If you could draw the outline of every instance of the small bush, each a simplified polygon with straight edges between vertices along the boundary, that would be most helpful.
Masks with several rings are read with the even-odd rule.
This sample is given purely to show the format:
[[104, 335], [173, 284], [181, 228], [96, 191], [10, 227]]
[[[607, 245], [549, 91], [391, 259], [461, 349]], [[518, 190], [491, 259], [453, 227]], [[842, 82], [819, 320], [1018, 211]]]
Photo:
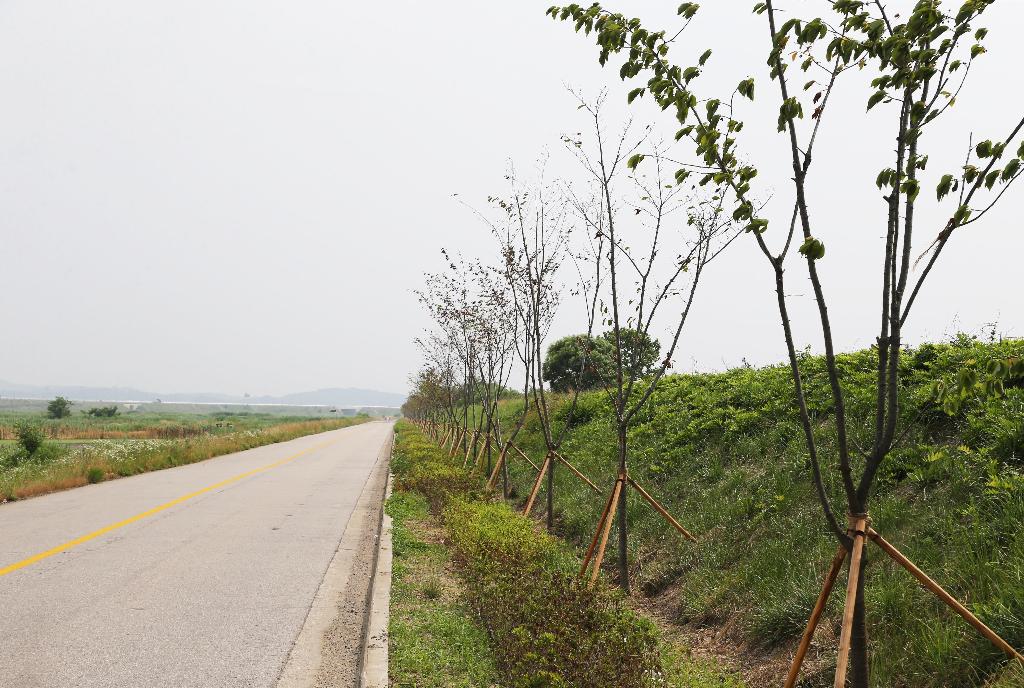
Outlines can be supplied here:
[[417, 433], [406, 432], [399, 434], [396, 442], [392, 468], [395, 475], [395, 485], [396, 489], [422, 494], [428, 501], [433, 512], [440, 513], [450, 496], [472, 494], [478, 487], [478, 482], [470, 472], [448, 461], [442, 452]]
[[45, 439], [42, 429], [37, 425], [27, 422], [19, 422], [16, 427], [17, 442], [25, 452], [30, 455], [34, 454], [43, 446]]
[[591, 589], [576, 576], [575, 563], [555, 539], [534, 529], [532, 522], [511, 510], [506, 504], [453, 501], [445, 512], [445, 524], [455, 560], [464, 574], [470, 602], [499, 651], [498, 666], [515, 686], [572, 686], [580, 688], [602, 688], [612, 685], [622, 688], [639, 688], [655, 684], [662, 674], [657, 631], [653, 624], [630, 611], [620, 593], [602, 585]]
[[105, 478], [105, 473], [103, 469], [96, 467], [90, 467], [86, 473], [86, 478], [89, 484], [94, 484], [100, 482]]

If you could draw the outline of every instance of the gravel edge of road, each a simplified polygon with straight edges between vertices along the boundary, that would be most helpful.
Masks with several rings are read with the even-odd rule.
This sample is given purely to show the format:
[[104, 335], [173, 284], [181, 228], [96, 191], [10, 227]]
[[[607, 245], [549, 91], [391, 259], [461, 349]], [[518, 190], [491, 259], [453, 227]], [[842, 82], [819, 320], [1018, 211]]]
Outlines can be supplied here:
[[[389, 688], [389, 642], [390, 602], [393, 554], [392, 543], [392, 520], [385, 509], [382, 509], [379, 541], [377, 551], [375, 569], [369, 595], [369, 604], [362, 662], [361, 688]], [[392, 493], [393, 476], [389, 474], [384, 499], [385, 506]]]
[[377, 552], [377, 546], [393, 441], [393, 432], [381, 446], [376, 464], [367, 479], [307, 614], [305, 621], [280, 671], [276, 688], [314, 688], [320, 686], [358, 686], [361, 673], [369, 594]]

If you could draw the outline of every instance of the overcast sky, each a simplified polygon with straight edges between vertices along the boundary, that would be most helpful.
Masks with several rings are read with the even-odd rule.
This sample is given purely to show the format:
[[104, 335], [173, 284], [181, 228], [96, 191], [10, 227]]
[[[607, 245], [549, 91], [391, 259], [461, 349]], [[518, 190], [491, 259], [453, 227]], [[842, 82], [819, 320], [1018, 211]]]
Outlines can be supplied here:
[[[558, 138], [586, 127], [566, 85], [591, 95], [610, 87], [609, 120], [624, 117], [624, 89], [614, 69], [600, 70], [592, 42], [543, 16], [548, 2], [344, 3], [336, 0], [2, 1], [0, 9], [0, 232], [4, 246], [0, 277], [0, 379], [37, 384], [127, 385], [158, 391], [281, 393], [330, 386], [354, 386], [401, 392], [419, 361], [412, 339], [428, 324], [413, 295], [423, 271], [439, 269], [441, 246], [473, 256], [494, 252], [487, 229], [455, 197], [482, 208], [489, 193], [501, 192], [508, 160], [526, 168], [547, 149], [556, 172], [574, 174]], [[883, 206], [873, 185], [881, 154], [892, 146], [885, 112], [864, 114], [865, 91], [854, 77], [840, 94], [819, 145], [811, 209], [829, 251], [822, 267], [840, 349], [867, 346], [876, 328]], [[1024, 187], [951, 244], [910, 323], [910, 340], [936, 339], [996, 322], [1002, 334], [1024, 335], [1020, 290]], [[768, 265], [743, 241], [710, 274], [677, 360], [680, 370], [778, 361], [784, 354]], [[1024, 49], [1008, 28], [1024, 24], [1022, 3], [1004, 0], [988, 13], [989, 45], [958, 105], [931, 140], [949, 143], [931, 156], [919, 228], [922, 249], [941, 227], [944, 212], [932, 210], [934, 179], [961, 159], [970, 131], [988, 139], [1004, 135], [1024, 110], [1019, 73]], [[766, 37], [762, 19], [748, 13], [750, 2], [712, 2], [676, 55], [680, 62], [714, 45], [705, 82], [727, 91], [745, 76], [763, 76]], [[787, 154], [770, 121], [766, 127], [747, 124], [746, 147], [762, 163], [762, 197], [788, 196]], [[803, 270], [795, 263], [789, 273], [800, 342], [819, 349]], [[658, 26], [675, 27], [674, 2], [623, 2], [617, 6]], [[762, 77], [748, 120], [778, 107], [770, 83]], [[675, 131], [665, 115], [641, 106], [633, 115], [653, 120], [667, 137]], [[558, 323], [556, 335], [576, 330], [581, 315], [570, 308]], [[786, 216], [785, 202], [769, 209], [774, 219]], [[793, 2], [808, 14], [821, 3]]]

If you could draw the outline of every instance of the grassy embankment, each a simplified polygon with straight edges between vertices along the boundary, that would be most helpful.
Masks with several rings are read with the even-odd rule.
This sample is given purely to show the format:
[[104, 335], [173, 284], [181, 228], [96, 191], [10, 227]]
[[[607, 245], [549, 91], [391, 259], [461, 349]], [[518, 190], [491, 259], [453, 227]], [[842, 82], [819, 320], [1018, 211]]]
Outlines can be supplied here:
[[[732, 659], [752, 685], [776, 685], [807, 619], [836, 544], [826, 532], [810, 480], [804, 443], [794, 410], [788, 367], [742, 368], [718, 374], [672, 376], [664, 381], [632, 433], [631, 473], [701, 540], [695, 545], [681, 540], [647, 505], [632, 495], [627, 515], [631, 524], [630, 563], [637, 589], [663, 614], [711, 652]], [[928, 399], [932, 381], [952, 377], [961, 367], [997, 357], [1024, 356], [1024, 341], [987, 345], [962, 339], [949, 345], [925, 345], [906, 354], [903, 365], [901, 443], [883, 467], [870, 507], [874, 527], [1018, 649], [1024, 642], [1024, 386], [1009, 388], [1005, 398], [969, 404], [955, 417], [948, 417]], [[1024, 686], [1024, 677], [1007, 659], [876, 549], [868, 548], [867, 599], [874, 686]], [[615, 442], [603, 393], [584, 394], [563, 453], [601, 486], [613, 484]], [[559, 533], [582, 548], [588, 542], [603, 503], [563, 468], [556, 473], [555, 516]], [[853, 446], [870, 446], [874, 352], [862, 351], [842, 356], [849, 417], [854, 418]], [[806, 385], [823, 456], [833, 465], [832, 407], [822, 359], [806, 357]], [[809, 663], [807, 685], [830, 685], [842, 594], [834, 594]], [[530, 417], [518, 444], [539, 462], [544, 450], [536, 417]], [[512, 459], [513, 500], [523, 501], [534, 476], [528, 465]], [[501, 412], [507, 428], [518, 410], [515, 402], [504, 402]], [[616, 554], [611, 546], [606, 561], [611, 574]], [[840, 488], [834, 474], [828, 487], [838, 496]]]
[[[369, 417], [361, 417], [325, 420], [304, 420], [278, 417], [237, 420], [235, 416], [231, 422], [236, 427], [227, 427], [221, 420], [209, 419], [198, 423], [215, 427], [216, 431], [188, 436], [184, 439], [136, 439], [95, 442], [72, 448], [47, 440], [42, 447], [30, 456], [13, 443], [0, 447], [0, 502], [14, 500], [102, 481], [196, 462], [217, 456], [293, 439], [306, 435], [342, 428], [367, 421]], [[156, 427], [168, 427], [162, 418]]]
[[[577, 579], [579, 559], [567, 544], [538, 530], [533, 522], [480, 492], [478, 477], [454, 463], [409, 423], [400, 423], [392, 467], [396, 477], [396, 492], [388, 507], [396, 519], [396, 583], [392, 598], [391, 645], [392, 684], [398, 686], [507, 686], [601, 688], [612, 684], [624, 688], [720, 686], [724, 688], [740, 685], [705, 662], [694, 660], [678, 648], [662, 642], [655, 624], [628, 608], [626, 599], [604, 583], [591, 590]], [[415, 539], [407, 528], [411, 522], [428, 535]]]

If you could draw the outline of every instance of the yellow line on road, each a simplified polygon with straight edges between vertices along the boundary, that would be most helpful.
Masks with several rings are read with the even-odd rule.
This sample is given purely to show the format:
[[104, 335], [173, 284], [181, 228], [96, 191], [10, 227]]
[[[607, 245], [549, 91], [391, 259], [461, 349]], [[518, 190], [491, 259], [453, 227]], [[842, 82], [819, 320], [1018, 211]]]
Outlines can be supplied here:
[[26, 567], [126, 526], [164, 511], [199, 496], [262, 472], [267, 471], [299, 458], [304, 455], [333, 443], [333, 440], [321, 443], [272, 463], [245, 472], [187, 494], [165, 503], [74, 539], [0, 569], [0, 577]]

